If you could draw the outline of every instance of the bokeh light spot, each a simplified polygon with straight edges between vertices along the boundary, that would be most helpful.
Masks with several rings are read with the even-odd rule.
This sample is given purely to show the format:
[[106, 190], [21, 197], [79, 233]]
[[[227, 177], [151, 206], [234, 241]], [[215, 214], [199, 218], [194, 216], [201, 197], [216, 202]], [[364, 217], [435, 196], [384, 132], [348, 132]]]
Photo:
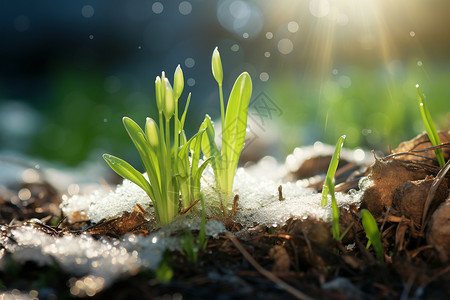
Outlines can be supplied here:
[[415, 32], [413, 31], [411, 31], [410, 34], [411, 37], [415, 37]]
[[266, 36], [267, 39], [272, 39], [273, 37], [273, 33], [271, 32], [267, 32], [265, 36]]
[[280, 53], [285, 54], [285, 55], [290, 53], [293, 51], [293, 47], [294, 47], [293, 43], [290, 39], [286, 38], [282, 39], [278, 42], [278, 49]]
[[84, 5], [82, 8], [81, 12], [82, 16], [86, 18], [90, 18], [94, 16], [94, 12], [95, 12], [94, 8], [90, 5]]
[[185, 64], [187, 68], [193, 68], [195, 65], [195, 61], [194, 59], [189, 57], [190, 58], [186, 58], [185, 60]]
[[311, 14], [315, 17], [319, 18], [326, 17], [330, 12], [330, 5], [329, 1], [325, 0], [311, 0], [309, 4], [309, 9]]
[[154, 2], [152, 6], [152, 10], [155, 14], [159, 14], [163, 12], [164, 8], [163, 4], [160, 2]]
[[194, 78], [188, 78], [187, 81], [187, 85], [191, 87], [195, 85], [196, 82]]
[[90, 34], [92, 35], [89, 35], [89, 39], [92, 40], [94, 39], [94, 35]]
[[248, 38], [249, 36], [249, 34], [248, 33], [244, 33], [243, 36], [243, 38]]
[[267, 59], [268, 58], [271, 56], [271, 53], [267, 51], [267, 52], [264, 53], [264, 55]]
[[299, 27], [298, 23], [294, 21], [290, 21], [292, 22], [289, 22], [287, 28], [288, 26], [288, 31], [292, 33], [294, 33], [298, 31]]
[[345, 88], [349, 88], [351, 86], [352, 82], [350, 77], [344, 75], [340, 75], [338, 79], [338, 84], [339, 82], [340, 87]]
[[261, 81], [265, 82], [268, 81], [269, 77], [269, 74], [266, 72], [262, 72], [259, 77]]
[[239, 51], [239, 47], [240, 48], [238, 44], [234, 44], [231, 46], [231, 50], [234, 52], [235, 52]]
[[187, 1], [184, 1], [179, 4], [179, 12], [183, 15], [189, 15], [192, 11], [192, 5], [191, 3]]
[[20, 200], [25, 201], [29, 200], [31, 197], [31, 191], [27, 188], [23, 188], [18, 191], [18, 196]]
[[423, 63], [420, 59], [417, 63], [418, 66], [421, 67], [423, 66]]

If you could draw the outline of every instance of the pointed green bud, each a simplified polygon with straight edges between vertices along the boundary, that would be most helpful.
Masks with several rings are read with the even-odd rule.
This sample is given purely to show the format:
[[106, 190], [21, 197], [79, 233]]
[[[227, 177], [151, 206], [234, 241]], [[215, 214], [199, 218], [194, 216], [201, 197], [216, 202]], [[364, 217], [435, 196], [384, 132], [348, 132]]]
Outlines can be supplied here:
[[223, 79], [223, 72], [221, 60], [219, 50], [218, 52], [218, 47], [216, 47], [213, 52], [211, 64], [212, 66], [212, 72], [215, 79], [219, 85], [222, 85]]
[[173, 90], [171, 85], [168, 79], [164, 77], [165, 81], [165, 97], [163, 109], [163, 112], [166, 118], [167, 119], [171, 119], [174, 114], [175, 106], [175, 102]]
[[147, 139], [150, 144], [153, 148], [157, 148], [159, 146], [159, 142], [158, 129], [157, 125], [153, 119], [148, 117], [146, 119], [145, 132]]
[[164, 91], [163, 86], [164, 80], [163, 82], [159, 76], [157, 76], [155, 82], [155, 87], [156, 101], [157, 107], [159, 112], [162, 112], [163, 106], [163, 101], [164, 95], [162, 92]]
[[175, 71], [174, 76], [174, 86], [173, 86], [175, 101], [178, 101], [182, 93], [184, 86], [184, 79], [182, 70], [180, 66], [181, 65], [178, 65]]

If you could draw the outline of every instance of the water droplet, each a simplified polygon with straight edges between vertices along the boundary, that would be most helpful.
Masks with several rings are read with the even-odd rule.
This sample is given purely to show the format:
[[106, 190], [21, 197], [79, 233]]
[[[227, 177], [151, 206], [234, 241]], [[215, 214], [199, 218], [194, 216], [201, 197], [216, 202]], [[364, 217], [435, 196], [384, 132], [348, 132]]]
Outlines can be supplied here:
[[163, 12], [164, 8], [163, 4], [160, 2], [154, 2], [152, 6], [152, 10], [155, 14], [159, 14]]
[[298, 23], [294, 21], [292, 21], [288, 23], [288, 31], [292, 33], [294, 33], [298, 31], [299, 27]]
[[179, 4], [179, 12], [183, 15], [189, 15], [192, 11], [192, 5], [191, 3], [187, 1], [184, 1]]
[[333, 69], [332, 72], [333, 75], [337, 75], [339, 73], [338, 69]]
[[417, 63], [418, 66], [421, 67], [423, 66], [423, 62], [419, 60]]
[[186, 58], [185, 61], [185, 63], [186, 67], [191, 68], [195, 66], [195, 61], [194, 59], [189, 57], [190, 58]]
[[271, 32], [267, 32], [266, 35], [267, 40], [268, 39], [272, 39], [273, 37], [273, 33]]
[[249, 36], [249, 34], [247, 33], [243, 33], [243, 38], [247, 39]]
[[95, 11], [93, 7], [90, 5], [84, 5], [82, 8], [81, 12], [82, 16], [86, 18], [90, 18], [93, 17]]
[[415, 37], [415, 35], [416, 35], [414, 31], [410, 31], [410, 33], [409, 33], [411, 37]]
[[142, 46], [138, 46], [138, 49], [141, 50], [142, 48]]
[[92, 35], [89, 35], [89, 39], [93, 40], [94, 39], [94, 35], [90, 34]]
[[269, 77], [269, 74], [266, 72], [262, 72], [259, 77], [260, 77], [260, 80], [264, 82], [268, 81]]
[[292, 52], [294, 47], [293, 43], [290, 39], [286, 38], [282, 38], [278, 43], [278, 48], [279, 52], [286, 55]]
[[269, 58], [271, 55], [271, 53], [269, 52], [265, 52], [264, 54], [266, 58]]
[[105, 122], [103, 123], [105, 123], [109, 122], [108, 121], [107, 117], [106, 119], [105, 117], [103, 121]]
[[231, 50], [234, 52], [237, 52], [239, 49], [240, 48], [238, 44], [234, 44], [231, 46]]

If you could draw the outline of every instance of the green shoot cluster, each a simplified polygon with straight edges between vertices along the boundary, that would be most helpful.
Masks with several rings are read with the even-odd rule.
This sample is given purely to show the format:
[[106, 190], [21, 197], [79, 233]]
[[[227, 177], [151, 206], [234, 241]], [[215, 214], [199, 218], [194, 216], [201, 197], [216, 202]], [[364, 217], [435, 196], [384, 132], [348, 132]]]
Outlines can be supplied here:
[[232, 191], [233, 183], [240, 155], [243, 149], [246, 134], [247, 124], [248, 107], [252, 91], [252, 82], [250, 76], [247, 72], [243, 72], [236, 80], [229, 97], [226, 112], [224, 108], [223, 89], [222, 90], [223, 75], [221, 59], [217, 48], [213, 51], [212, 62], [212, 72], [215, 79], [218, 84], [221, 110], [222, 140], [221, 150], [218, 148], [215, 142], [215, 133], [211, 119], [207, 114], [201, 127], [205, 129], [206, 138], [202, 139], [202, 149], [206, 158], [211, 158], [211, 165], [215, 174], [216, 187], [220, 194], [224, 206], [227, 207], [232, 197]]
[[[221, 195], [231, 195], [233, 181], [239, 158], [244, 143], [247, 123], [247, 113], [251, 92], [252, 83], [248, 73], [241, 74], [236, 81], [229, 98], [226, 115], [224, 113], [224, 108], [222, 87], [223, 73], [219, 53], [216, 47], [212, 57], [212, 64], [213, 76], [219, 84], [220, 99], [222, 122], [222, 148], [220, 153], [214, 141], [214, 129], [210, 118], [207, 114], [198, 132], [188, 141], [183, 130], [190, 101], [191, 93], [187, 98], [184, 110], [180, 118], [179, 114], [178, 103], [184, 88], [184, 78], [180, 65], [176, 68], [173, 81], [173, 87], [164, 72], [156, 78], [155, 83], [156, 104], [158, 111], [158, 122], [151, 118], [146, 119], [144, 131], [138, 124], [128, 117], [123, 117], [123, 123], [127, 132], [138, 152], [146, 173], [147, 178], [125, 161], [109, 154], [104, 154], [103, 158], [115, 172], [124, 178], [130, 180], [143, 189], [152, 201], [155, 211], [156, 220], [163, 226], [171, 222], [179, 213], [187, 210], [201, 199], [204, 207], [200, 186], [200, 179], [208, 163], [212, 165], [216, 178], [217, 187]], [[203, 150], [205, 160], [201, 161], [200, 156]], [[203, 245], [205, 241], [201, 240], [199, 244]]]

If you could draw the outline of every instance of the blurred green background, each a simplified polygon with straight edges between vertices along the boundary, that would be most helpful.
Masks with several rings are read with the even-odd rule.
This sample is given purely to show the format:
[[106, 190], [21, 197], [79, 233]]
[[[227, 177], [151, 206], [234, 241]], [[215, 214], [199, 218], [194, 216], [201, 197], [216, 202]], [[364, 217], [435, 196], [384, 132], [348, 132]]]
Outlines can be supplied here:
[[252, 115], [258, 128], [255, 139], [266, 139], [275, 145], [259, 150], [267, 154], [275, 154], [281, 160], [297, 146], [308, 145], [317, 140], [333, 144], [341, 134], [347, 134], [346, 147], [386, 150], [424, 130], [417, 105], [416, 83], [420, 84], [429, 101], [430, 110], [438, 128], [448, 130], [450, 107], [450, 2], [442, 0], [422, 1], [417, 0], [379, 1], [372, 0], [246, 1], [237, 0], [143, 1], [5, 1], [0, 2], [0, 152], [22, 154], [75, 166], [86, 160], [98, 162], [105, 151], [137, 162], [138, 157], [121, 124], [121, 118], [126, 115], [143, 124], [146, 116], [155, 116], [153, 79], [164, 69], [171, 79], [178, 63], [183, 68], [186, 80], [184, 98], [189, 90], [193, 94], [188, 117], [187, 130], [189, 136], [197, 129], [206, 113], [217, 119], [220, 115], [217, 89], [210, 70], [210, 56], [215, 46], [219, 46], [224, 66], [226, 95], [239, 72], [248, 71], [253, 79]]

